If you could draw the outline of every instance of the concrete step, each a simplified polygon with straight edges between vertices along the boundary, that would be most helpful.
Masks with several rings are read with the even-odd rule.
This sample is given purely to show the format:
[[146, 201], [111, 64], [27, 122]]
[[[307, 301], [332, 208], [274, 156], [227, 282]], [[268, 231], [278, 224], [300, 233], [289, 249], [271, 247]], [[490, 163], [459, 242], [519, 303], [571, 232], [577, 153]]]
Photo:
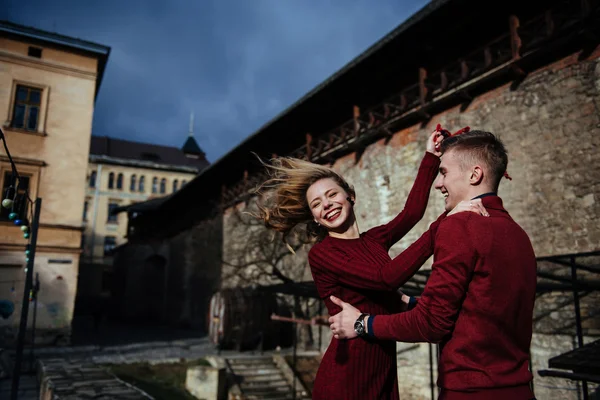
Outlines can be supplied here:
[[287, 387], [275, 387], [266, 389], [262, 388], [245, 388], [244, 391], [245, 394], [259, 395], [268, 394], [277, 394], [282, 395], [289, 394], [291, 393], [291, 389]]
[[251, 389], [270, 390], [276, 388], [286, 388], [291, 390], [288, 382], [284, 380], [278, 381], [254, 382], [243, 382], [239, 385], [244, 389]]
[[268, 368], [262, 368], [258, 369], [254, 368], [240, 368], [236, 366], [236, 367], [232, 368], [235, 370], [236, 374], [245, 375], [243, 376], [264, 375], [272, 375], [281, 373], [281, 371], [277, 368], [273, 366]]
[[244, 375], [240, 377], [243, 377], [242, 382], [247, 384], [250, 383], [256, 383], [263, 382], [267, 383], [276, 382], [287, 382], [284, 377], [282, 373], [279, 373], [275, 375]]
[[[244, 399], [249, 400], [290, 400], [294, 399], [292, 393], [282, 394], [248, 394], [244, 393]], [[295, 399], [298, 400], [305, 400], [310, 398], [304, 397], [298, 394]]]
[[[246, 400], [290, 400], [294, 398], [291, 385], [286, 378], [283, 372], [277, 365], [271, 357], [240, 357], [227, 359], [233, 373], [239, 377], [239, 385]], [[307, 398], [302, 396], [300, 388], [298, 388], [296, 399], [301, 400]]]
[[247, 365], [266, 364], [273, 364], [273, 362], [272, 358], [268, 357], [238, 357], [236, 358], [228, 358], [228, 361], [232, 364], [237, 364], [235, 365], [243, 364]]

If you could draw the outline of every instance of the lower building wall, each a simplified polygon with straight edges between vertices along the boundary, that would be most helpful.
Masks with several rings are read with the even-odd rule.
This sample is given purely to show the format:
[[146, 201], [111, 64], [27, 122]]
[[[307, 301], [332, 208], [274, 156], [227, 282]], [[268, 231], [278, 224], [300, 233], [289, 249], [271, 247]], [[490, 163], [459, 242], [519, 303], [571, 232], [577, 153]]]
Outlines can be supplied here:
[[[69, 343], [76, 291], [79, 262], [79, 254], [38, 252], [35, 257], [34, 274], [34, 283], [38, 275], [40, 287], [37, 302], [30, 303], [28, 318], [28, 332], [32, 330], [35, 309], [35, 343], [44, 345]], [[8, 300], [14, 304], [14, 311], [11, 316], [6, 319], [0, 319], [0, 340], [5, 340], [5, 345], [10, 346], [15, 344], [20, 321], [25, 281], [25, 253], [18, 251], [2, 251], [0, 255], [0, 300]], [[32, 336], [28, 333], [25, 341], [30, 344]]]

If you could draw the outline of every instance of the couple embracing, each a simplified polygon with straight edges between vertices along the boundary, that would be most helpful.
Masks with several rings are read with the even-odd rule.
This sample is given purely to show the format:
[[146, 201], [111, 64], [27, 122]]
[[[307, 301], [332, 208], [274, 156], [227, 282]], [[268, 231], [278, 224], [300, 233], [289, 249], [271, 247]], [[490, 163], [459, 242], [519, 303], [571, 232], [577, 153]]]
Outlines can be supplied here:
[[[395, 341], [440, 343], [439, 374], [440, 399], [494, 399], [533, 400], [529, 359], [536, 280], [536, 260], [529, 238], [504, 208], [497, 191], [501, 180], [506, 175], [508, 159], [504, 145], [494, 134], [482, 131], [469, 131], [451, 135], [437, 128], [428, 139], [424, 156], [404, 208], [392, 221], [364, 232], [359, 231], [354, 209], [361, 199], [342, 176], [328, 167], [292, 158], [277, 158], [269, 167], [272, 178], [262, 185], [272, 193], [262, 207], [260, 216], [268, 227], [287, 234], [298, 224], [303, 224], [316, 241], [309, 253], [311, 271], [319, 294], [327, 306], [333, 338], [322, 360], [313, 388], [313, 399], [399, 399]], [[389, 248], [404, 237], [423, 216], [434, 179], [436, 188], [444, 196], [445, 210], [421, 237], [393, 259], [388, 255]], [[432, 254], [434, 256], [431, 274], [419, 300], [403, 295], [398, 289], [409, 280]]]

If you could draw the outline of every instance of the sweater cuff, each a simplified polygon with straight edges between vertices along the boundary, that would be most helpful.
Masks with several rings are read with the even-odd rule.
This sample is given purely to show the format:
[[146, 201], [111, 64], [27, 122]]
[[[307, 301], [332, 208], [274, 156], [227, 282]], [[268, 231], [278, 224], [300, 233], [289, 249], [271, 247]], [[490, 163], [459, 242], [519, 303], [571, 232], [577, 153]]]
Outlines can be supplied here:
[[407, 306], [407, 310], [409, 311], [416, 307], [417, 303], [417, 299], [415, 297], [411, 296], [410, 295], [409, 301]]
[[[386, 336], [388, 320], [390, 315], [379, 315], [376, 321], [373, 317], [372, 327], [370, 325], [369, 335], [381, 339]], [[375, 331], [378, 331], [378, 336], [375, 336]]]
[[435, 165], [435, 166], [439, 165], [441, 161], [439, 157], [434, 154], [427, 151], [426, 151], [422, 161], [422, 165], [432, 166]]
[[375, 315], [370, 315], [368, 319], [367, 326], [367, 332], [368, 336], [373, 337], [375, 336], [373, 330], [373, 322], [375, 318]]

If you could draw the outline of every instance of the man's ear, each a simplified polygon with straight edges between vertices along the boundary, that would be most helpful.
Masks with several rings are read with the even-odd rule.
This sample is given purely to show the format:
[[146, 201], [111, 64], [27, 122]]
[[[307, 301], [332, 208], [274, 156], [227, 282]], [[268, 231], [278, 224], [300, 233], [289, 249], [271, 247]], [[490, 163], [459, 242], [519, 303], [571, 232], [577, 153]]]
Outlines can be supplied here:
[[470, 184], [474, 186], [481, 184], [483, 180], [484, 176], [484, 172], [482, 168], [477, 165], [472, 168], [471, 174], [469, 180]]

